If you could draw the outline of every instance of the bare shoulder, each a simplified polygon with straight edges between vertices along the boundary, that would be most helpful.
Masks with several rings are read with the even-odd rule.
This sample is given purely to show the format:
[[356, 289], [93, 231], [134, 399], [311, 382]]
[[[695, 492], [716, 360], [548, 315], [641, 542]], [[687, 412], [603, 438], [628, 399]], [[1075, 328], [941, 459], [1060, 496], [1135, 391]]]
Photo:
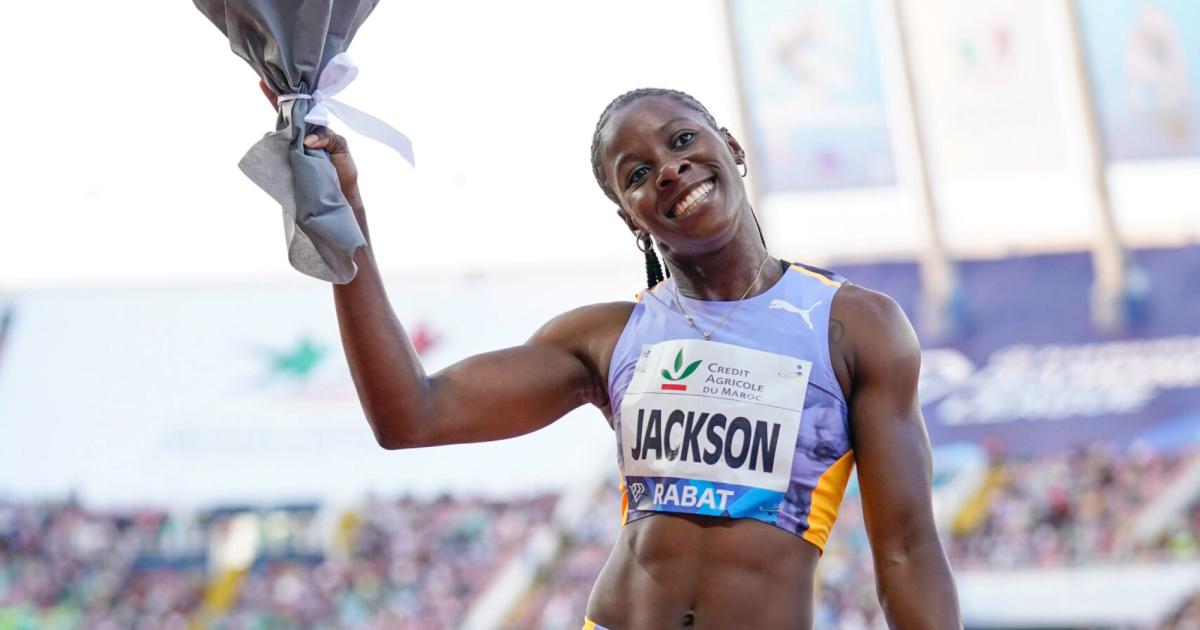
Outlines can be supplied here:
[[845, 322], [852, 322], [874, 327], [903, 325], [905, 327], [910, 327], [907, 317], [899, 305], [889, 295], [847, 282], [836, 292], [831, 309], [831, 314]]
[[554, 318], [541, 327], [526, 344], [544, 347], [548, 346], [571, 354], [586, 367], [588, 374], [590, 398], [605, 414], [609, 414], [607, 394], [607, 378], [614, 348], [636, 304], [632, 302], [610, 302], [590, 305], [573, 309]]
[[636, 304], [630, 301], [620, 301], [594, 304], [576, 308], [555, 317], [542, 326], [530, 339], [530, 344], [576, 345], [611, 336], [614, 344]]
[[830, 353], [839, 357], [844, 363], [851, 381], [859, 381], [865, 373], [877, 369], [919, 369], [920, 352], [918, 339], [908, 318], [901, 307], [889, 295], [846, 282], [837, 292], [831, 306], [830, 327]]

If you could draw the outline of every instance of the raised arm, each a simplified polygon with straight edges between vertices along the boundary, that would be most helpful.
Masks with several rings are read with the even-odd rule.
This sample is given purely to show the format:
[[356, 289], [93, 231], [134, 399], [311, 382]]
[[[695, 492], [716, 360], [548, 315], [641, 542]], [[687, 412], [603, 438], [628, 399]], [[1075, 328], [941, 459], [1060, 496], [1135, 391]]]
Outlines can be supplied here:
[[850, 405], [851, 429], [867, 531], [873, 554], [879, 600], [890, 628], [905, 630], [934, 630], [962, 628], [952, 573], [938, 538], [932, 512], [930, 446], [916, 393], [920, 364], [920, 350], [915, 333], [899, 306], [887, 296], [849, 285], [840, 290], [834, 302], [834, 317], [843, 323], [853, 384]]
[[[370, 245], [355, 255], [359, 270], [353, 282], [333, 288], [343, 347], [366, 416], [380, 445], [388, 449], [493, 440], [521, 435], [542, 427], [585, 403], [606, 407], [605, 377], [608, 355], [631, 308], [628, 304], [608, 304], [585, 307], [560, 316], [541, 328], [523, 345], [470, 357], [434, 375], [427, 375], [405, 331], [391, 307]], [[325, 131], [315, 148], [328, 148], [335, 163], [349, 159], [344, 140]], [[362, 201], [356, 185], [343, 190], [370, 242]]]
[[[524, 434], [545, 426], [571, 410], [588, 402], [606, 409], [607, 395], [604, 386], [609, 355], [633, 305], [629, 303], [600, 304], [571, 311], [542, 326], [524, 345], [473, 356], [432, 375], [428, 375], [390, 304], [372, 251], [364, 208], [357, 183], [357, 172], [344, 138], [323, 128], [305, 139], [308, 149], [328, 151], [343, 191], [369, 243], [354, 255], [359, 270], [353, 282], [333, 288], [344, 352], [364, 411], [379, 444], [389, 449], [494, 440]], [[261, 84], [264, 94], [275, 104], [274, 94]]]
[[354, 282], [333, 289], [343, 346], [363, 409], [380, 445], [389, 449], [501, 439], [527, 433], [549, 424], [571, 410], [588, 402], [605, 409], [608, 397], [603, 386], [608, 354], [631, 307], [621, 303], [590, 306], [564, 314], [542, 327], [523, 345], [473, 356], [432, 375], [427, 375], [404, 329], [393, 313], [369, 248], [355, 256], [360, 269]]

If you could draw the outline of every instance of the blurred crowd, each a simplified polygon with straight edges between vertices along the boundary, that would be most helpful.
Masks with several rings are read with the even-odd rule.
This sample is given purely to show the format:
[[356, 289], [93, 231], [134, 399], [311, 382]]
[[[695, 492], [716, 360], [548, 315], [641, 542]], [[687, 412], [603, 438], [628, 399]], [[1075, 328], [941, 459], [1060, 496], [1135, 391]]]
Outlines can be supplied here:
[[1161, 495], [1164, 489], [1178, 478], [1185, 465], [1196, 461], [1195, 453], [1163, 455], [1151, 449], [1133, 448], [1123, 453], [1099, 444], [1079, 452], [1021, 461], [1002, 462], [995, 465], [975, 510], [965, 508], [954, 524], [948, 545], [949, 556], [956, 566], [1014, 566], [1075, 564], [1098, 559], [1119, 560], [1157, 556], [1173, 551], [1186, 557], [1195, 556], [1197, 528], [1191, 522], [1174, 533], [1139, 544], [1132, 532], [1140, 511]]
[[[538, 529], [549, 525], [557, 496], [541, 495], [503, 501], [468, 497], [372, 499], [348, 509], [320, 509], [316, 506], [234, 507], [177, 514], [154, 509], [96, 510], [75, 503], [0, 502], [0, 630], [35, 628], [265, 628], [303, 626], [370, 628], [448, 628], [460, 625], [470, 606]], [[1163, 557], [1200, 558], [1200, 500], [1183, 504], [1155, 535], [1137, 542], [1131, 531], [1140, 514], [1200, 461], [1198, 453], [1167, 454], [1135, 448], [1120, 452], [1099, 446], [1072, 454], [1027, 460], [996, 460], [975, 495], [966, 501], [944, 533], [947, 552], [955, 567], [1042, 566]], [[597, 489], [577, 525], [562, 533], [562, 549], [542, 571], [507, 621], [508, 628], [553, 630], [578, 627], [593, 583], [619, 531], [620, 492], [615, 480]], [[851, 486], [819, 567], [814, 626], [859, 630], [887, 627], [876, 599], [871, 556], [856, 488]], [[1200, 627], [1199, 596], [1173, 615], [1170, 628]]]
[[110, 512], [89, 510], [73, 502], [58, 504], [0, 503], [0, 628], [133, 627], [138, 621], [164, 628], [185, 626], [187, 611], [196, 608], [205, 587], [204, 564], [196, 566], [182, 557], [175, 566], [149, 560], [158, 555], [169, 520], [165, 513], [151, 509]]
[[[316, 545], [312, 509], [253, 512], [245, 508], [179, 518], [154, 510], [107, 512], [90, 510], [72, 501], [58, 504], [0, 502], [0, 629], [71, 628], [186, 628], [195, 623], [212, 628], [266, 628], [308, 626], [360, 628], [454, 628], [468, 606], [536, 528], [548, 520], [557, 497], [542, 495], [511, 502], [466, 498], [374, 500], [341, 515], [327, 533], [336, 544]], [[254, 528], [248, 565], [215, 566], [213, 558], [236, 557], [246, 538], [235, 531], [248, 521]]]
[[510, 630], [546, 630], [575, 629], [581, 626], [592, 586], [608, 557], [621, 525], [620, 516], [621, 497], [620, 487], [616, 478], [611, 478], [597, 490], [587, 503], [586, 510], [568, 532], [563, 532], [563, 551], [545, 571], [519, 604], [504, 627]]

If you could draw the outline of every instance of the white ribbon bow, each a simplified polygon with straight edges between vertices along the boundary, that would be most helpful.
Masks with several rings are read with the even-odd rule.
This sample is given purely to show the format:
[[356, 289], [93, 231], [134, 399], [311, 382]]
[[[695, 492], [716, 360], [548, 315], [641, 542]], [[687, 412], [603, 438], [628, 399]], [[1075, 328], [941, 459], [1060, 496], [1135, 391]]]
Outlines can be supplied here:
[[321, 126], [328, 126], [330, 115], [337, 117], [355, 132], [380, 142], [394, 149], [411, 165], [415, 165], [411, 142], [404, 134], [377, 118], [333, 98], [356, 78], [358, 70], [346, 52], [342, 52], [332, 58], [321, 72], [312, 94], [288, 94], [277, 97], [281, 110], [285, 103], [299, 99], [313, 101], [312, 107], [304, 118], [305, 122]]

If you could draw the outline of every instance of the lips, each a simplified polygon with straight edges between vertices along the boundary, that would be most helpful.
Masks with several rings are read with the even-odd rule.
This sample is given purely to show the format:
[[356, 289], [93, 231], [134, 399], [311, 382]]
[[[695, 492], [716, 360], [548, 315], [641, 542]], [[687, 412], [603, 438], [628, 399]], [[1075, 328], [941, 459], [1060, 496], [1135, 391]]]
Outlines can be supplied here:
[[668, 219], [677, 219], [686, 216], [688, 212], [694, 209], [698, 203], [710, 195], [715, 188], [715, 182], [713, 178], [700, 183], [687, 190], [680, 199], [679, 199], [667, 210], [666, 215]]

